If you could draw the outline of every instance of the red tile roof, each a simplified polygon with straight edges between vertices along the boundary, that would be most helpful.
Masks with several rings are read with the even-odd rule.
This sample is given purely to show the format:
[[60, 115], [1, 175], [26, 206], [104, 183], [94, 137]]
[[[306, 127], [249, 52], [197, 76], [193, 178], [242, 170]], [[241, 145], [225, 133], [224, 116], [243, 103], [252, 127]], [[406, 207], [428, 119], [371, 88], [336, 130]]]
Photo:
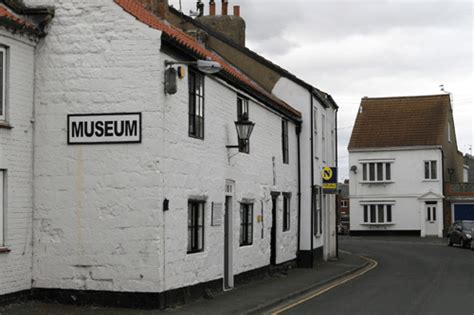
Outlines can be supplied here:
[[0, 5], [0, 17], [2, 17], [16, 25], [21, 28], [29, 29], [33, 31], [39, 31], [39, 29], [34, 25], [8, 11], [5, 7]]
[[216, 54], [208, 50], [194, 38], [171, 25], [167, 24], [152, 13], [144, 8], [143, 5], [135, 0], [116, 0], [114, 1], [127, 12], [143, 23], [153, 28], [161, 31], [186, 48], [191, 50], [203, 58], [207, 58], [220, 63], [224, 72], [243, 84], [272, 101], [286, 112], [299, 119], [301, 118], [301, 113], [280, 99], [265, 90], [229, 64]]
[[360, 107], [352, 133], [348, 149], [408, 146], [437, 145], [442, 145], [446, 130], [451, 108], [449, 95], [444, 94], [440, 95], [373, 98], [363, 98]]

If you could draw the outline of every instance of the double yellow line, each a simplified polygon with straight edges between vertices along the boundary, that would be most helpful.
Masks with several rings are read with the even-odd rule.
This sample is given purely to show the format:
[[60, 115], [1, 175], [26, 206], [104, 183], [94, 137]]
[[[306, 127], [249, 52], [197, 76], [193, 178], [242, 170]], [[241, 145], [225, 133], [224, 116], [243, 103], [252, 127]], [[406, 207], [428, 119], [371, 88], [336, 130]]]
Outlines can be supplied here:
[[316, 297], [323, 294], [328, 291], [343, 284], [361, 276], [364, 274], [377, 267], [378, 262], [368, 257], [359, 256], [369, 262], [368, 266], [365, 267], [359, 271], [349, 275], [346, 277], [336, 280], [321, 288], [316, 291], [314, 291], [308, 295], [290, 304], [274, 310], [270, 313], [273, 315], [276, 315], [288, 310], [307, 301]]

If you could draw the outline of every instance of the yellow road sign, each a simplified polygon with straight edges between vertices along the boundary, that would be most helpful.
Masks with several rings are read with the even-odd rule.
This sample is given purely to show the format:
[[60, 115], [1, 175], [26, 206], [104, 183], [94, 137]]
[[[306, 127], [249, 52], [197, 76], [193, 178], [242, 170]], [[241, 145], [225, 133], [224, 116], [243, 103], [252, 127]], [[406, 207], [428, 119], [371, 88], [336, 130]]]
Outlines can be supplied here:
[[323, 179], [327, 181], [331, 179], [333, 176], [333, 172], [331, 168], [326, 166], [325, 166], [322, 171], [322, 175]]
[[322, 187], [324, 188], [322, 189], [337, 189], [337, 184], [335, 183], [323, 183]]

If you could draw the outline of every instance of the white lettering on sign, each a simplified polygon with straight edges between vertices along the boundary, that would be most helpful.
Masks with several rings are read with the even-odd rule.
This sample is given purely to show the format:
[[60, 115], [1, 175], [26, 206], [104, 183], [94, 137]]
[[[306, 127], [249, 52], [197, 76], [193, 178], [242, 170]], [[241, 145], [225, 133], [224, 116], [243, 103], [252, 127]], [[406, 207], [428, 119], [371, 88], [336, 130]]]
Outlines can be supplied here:
[[141, 142], [141, 113], [119, 113], [117, 114], [76, 114], [68, 115], [68, 144], [84, 144], [107, 143], [137, 143]]

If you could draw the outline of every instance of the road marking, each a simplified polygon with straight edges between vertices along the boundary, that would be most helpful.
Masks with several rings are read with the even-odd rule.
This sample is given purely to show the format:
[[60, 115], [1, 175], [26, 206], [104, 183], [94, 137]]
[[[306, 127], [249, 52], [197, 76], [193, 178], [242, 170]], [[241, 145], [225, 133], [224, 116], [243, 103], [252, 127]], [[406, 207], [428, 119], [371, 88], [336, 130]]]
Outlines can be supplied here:
[[363, 256], [359, 256], [369, 262], [369, 266], [365, 267], [361, 270], [355, 273], [341, 279], [336, 280], [333, 282], [321, 288], [307, 296], [282, 308], [274, 310], [270, 313], [273, 315], [277, 315], [296, 306], [325, 293], [341, 285], [361, 276], [366, 273], [377, 267], [378, 262], [370, 258]]

